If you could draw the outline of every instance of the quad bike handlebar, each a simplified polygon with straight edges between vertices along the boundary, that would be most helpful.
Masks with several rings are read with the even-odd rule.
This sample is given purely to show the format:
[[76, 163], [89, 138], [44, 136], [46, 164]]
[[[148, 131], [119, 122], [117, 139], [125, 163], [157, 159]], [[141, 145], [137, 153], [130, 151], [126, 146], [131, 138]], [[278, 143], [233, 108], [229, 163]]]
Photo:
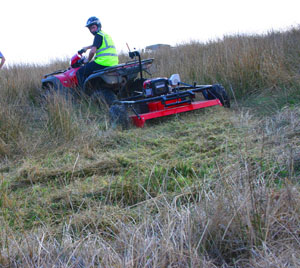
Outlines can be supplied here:
[[138, 57], [140, 58], [140, 53], [137, 51], [131, 51], [133, 52], [129, 51], [129, 57], [132, 59], [137, 56]]
[[84, 49], [82, 49], [78, 51], [71, 59], [70, 65], [72, 68], [76, 68], [81, 66], [84, 64], [84, 60], [87, 58], [84, 56], [82, 56], [82, 53], [84, 53]]
[[82, 48], [83, 49], [81, 49], [77, 52], [80, 56], [81, 55], [86, 52], [86, 49]]
[[141, 81], [143, 81], [142, 66], [141, 60], [141, 56], [139, 52], [136, 50], [134, 51], [129, 51], [129, 57], [132, 59], [136, 57], [138, 57], [139, 63], [139, 67], [140, 77]]
[[84, 64], [85, 57], [83, 57], [77, 61], [77, 64], [80, 66]]

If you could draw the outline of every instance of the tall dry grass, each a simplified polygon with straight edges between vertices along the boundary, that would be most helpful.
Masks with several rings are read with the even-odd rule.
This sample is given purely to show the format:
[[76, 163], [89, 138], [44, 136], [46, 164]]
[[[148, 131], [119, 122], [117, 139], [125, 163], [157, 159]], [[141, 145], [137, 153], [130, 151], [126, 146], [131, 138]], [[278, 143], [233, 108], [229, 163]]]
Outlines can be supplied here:
[[[73, 142], [76, 137], [81, 141], [82, 135], [86, 135], [95, 128], [95, 124], [92, 124], [101, 114], [100, 110], [92, 113], [88, 103], [81, 104], [79, 101], [75, 107], [71, 102], [66, 100], [55, 94], [50, 98], [42, 98], [41, 80], [46, 73], [50, 73], [56, 70], [62, 70], [68, 68], [68, 63], [64, 61], [58, 61], [45, 66], [33, 65], [35, 64], [9, 66], [1, 70], [0, 89], [0, 156], [13, 158], [23, 155], [29, 154], [43, 150], [47, 150], [61, 145], [62, 142]], [[90, 125], [84, 125], [89, 121]]]
[[[156, 76], [169, 76], [174, 73], [179, 73], [183, 81], [190, 83], [207, 84], [220, 83], [224, 85], [231, 97], [244, 97], [256, 92], [261, 92], [268, 89], [274, 97], [280, 91], [278, 98], [284, 99], [283, 94], [293, 97], [299, 88], [299, 67], [300, 32], [298, 28], [294, 28], [285, 32], [271, 32], [265, 35], [254, 35], [226, 36], [222, 39], [205, 43], [193, 43], [183, 44], [171, 49], [164, 49], [151, 53], [144, 53], [142, 57], [154, 57], [156, 61]], [[1, 148], [0, 153], [4, 155], [10, 151], [18, 152], [26, 150], [26, 148], [16, 148], [27, 143], [24, 139], [24, 132], [31, 128], [32, 123], [31, 118], [45, 118], [44, 114], [36, 108], [40, 101], [39, 97], [40, 80], [44, 74], [59, 69], [67, 69], [68, 62], [58, 61], [47, 66], [31, 65], [15, 65], [1, 70], [0, 90], [1, 110]], [[76, 119], [74, 119], [73, 130], [67, 128], [70, 124], [57, 125], [58, 128], [63, 127], [61, 131], [74, 132], [71, 136], [67, 133], [70, 137], [76, 132]], [[124, 61], [128, 60], [123, 54], [120, 58]], [[68, 117], [77, 117], [70, 111]], [[292, 101], [288, 96], [286, 101]], [[54, 118], [45, 120], [50, 122]]]
[[41, 105], [39, 95], [40, 80], [44, 73], [65, 68], [67, 63], [60, 62], [47, 66], [11, 66], [1, 71], [0, 90], [0, 267], [298, 267], [300, 263], [299, 205], [300, 200], [299, 181], [300, 170], [299, 125], [300, 108], [298, 104], [289, 102], [290, 98], [299, 93], [299, 29], [295, 28], [283, 33], [271, 32], [263, 36], [230, 36], [205, 44], [191, 43], [143, 55], [156, 58], [157, 76], [167, 76], [179, 72], [183, 81], [190, 83], [197, 81], [202, 84], [221, 83], [237, 97], [244, 97], [249, 94], [268, 92], [263, 98], [269, 98], [277, 92], [285, 91], [285, 107], [268, 116], [260, 118], [255, 117], [252, 109], [244, 109], [237, 98], [238, 108], [230, 111], [208, 109], [185, 115], [169, 118], [144, 129], [131, 129], [121, 132], [107, 128], [105, 111], [100, 111], [87, 101], [71, 103], [56, 95]]
[[209, 42], [205, 44], [195, 42], [169, 49], [163, 49], [152, 54], [157, 59], [158, 65], [157, 69], [160, 75], [169, 76], [173, 73], [179, 73], [183, 81], [190, 83], [197, 82], [200, 84], [222, 83], [230, 92], [231, 87], [234, 91], [236, 96], [240, 97], [269, 88], [273, 90], [292, 87], [299, 87], [299, 62], [300, 36], [298, 27], [284, 33], [272, 31], [265, 35], [254, 35], [226, 36], [222, 39]]

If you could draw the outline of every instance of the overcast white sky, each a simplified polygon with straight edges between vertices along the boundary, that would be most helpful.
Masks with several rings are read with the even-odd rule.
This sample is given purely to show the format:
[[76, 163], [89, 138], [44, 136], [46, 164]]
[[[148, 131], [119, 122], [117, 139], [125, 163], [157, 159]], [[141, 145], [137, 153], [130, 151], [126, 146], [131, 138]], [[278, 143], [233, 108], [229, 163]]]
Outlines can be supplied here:
[[112, 0], [108, 1], [92, 0], [25, 0], [2, 0], [0, 10], [0, 50], [7, 59], [7, 64], [24, 63], [45, 63], [52, 60], [65, 58], [75, 54], [77, 50], [92, 43], [93, 37], [84, 26], [89, 16], [98, 16], [102, 24], [102, 30], [110, 34], [114, 41], [118, 51], [127, 51], [126, 42], [132, 48], [141, 49], [148, 45], [159, 43], [174, 45], [189, 42], [193, 40], [204, 42], [218, 38], [222, 38], [225, 35], [263, 33], [273, 30], [285, 30], [291, 27], [300, 25], [300, 0], [186, 0], [182, 1], [166, 0]]

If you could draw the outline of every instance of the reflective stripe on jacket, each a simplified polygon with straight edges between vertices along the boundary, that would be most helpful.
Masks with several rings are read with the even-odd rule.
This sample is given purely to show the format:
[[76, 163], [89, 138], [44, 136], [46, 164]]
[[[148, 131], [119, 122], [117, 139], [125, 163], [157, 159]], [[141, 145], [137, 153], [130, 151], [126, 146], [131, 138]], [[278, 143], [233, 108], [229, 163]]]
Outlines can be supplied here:
[[100, 30], [97, 34], [101, 35], [103, 38], [102, 45], [97, 49], [95, 57], [95, 62], [98, 64], [105, 66], [113, 66], [118, 64], [118, 57], [116, 49], [112, 40], [110, 36], [107, 34], [101, 31]]

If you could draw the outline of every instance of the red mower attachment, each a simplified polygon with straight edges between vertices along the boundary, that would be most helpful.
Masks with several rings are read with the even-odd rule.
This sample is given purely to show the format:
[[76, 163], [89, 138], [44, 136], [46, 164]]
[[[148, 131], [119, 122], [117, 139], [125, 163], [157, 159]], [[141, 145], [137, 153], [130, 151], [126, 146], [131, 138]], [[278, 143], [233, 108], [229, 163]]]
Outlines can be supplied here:
[[[179, 74], [175, 74], [169, 79], [165, 78], [157, 78], [150, 80], [146, 80], [143, 85], [143, 98], [136, 97], [138, 100], [127, 100], [119, 101], [114, 104], [123, 105], [126, 107], [124, 111], [132, 109], [133, 114], [129, 116], [133, 124], [138, 127], [143, 127], [146, 121], [147, 120], [195, 110], [218, 105], [221, 106], [230, 107], [230, 103], [224, 88], [220, 85], [190, 85], [180, 82]], [[195, 101], [196, 97], [201, 92], [205, 100], [199, 100]], [[174, 83], [174, 76], [176, 77], [177, 87]]]
[[212, 100], [198, 101], [190, 104], [186, 104], [182, 105], [178, 104], [171, 105], [175, 102], [173, 101], [167, 101], [166, 104], [171, 106], [165, 107], [161, 102], [157, 102], [149, 103], [148, 106], [150, 112], [138, 115], [134, 115], [130, 116], [131, 119], [133, 124], [138, 127], [144, 127], [146, 120], [180, 113], [199, 109], [217, 105], [223, 106], [220, 100], [219, 99], [216, 99]]

